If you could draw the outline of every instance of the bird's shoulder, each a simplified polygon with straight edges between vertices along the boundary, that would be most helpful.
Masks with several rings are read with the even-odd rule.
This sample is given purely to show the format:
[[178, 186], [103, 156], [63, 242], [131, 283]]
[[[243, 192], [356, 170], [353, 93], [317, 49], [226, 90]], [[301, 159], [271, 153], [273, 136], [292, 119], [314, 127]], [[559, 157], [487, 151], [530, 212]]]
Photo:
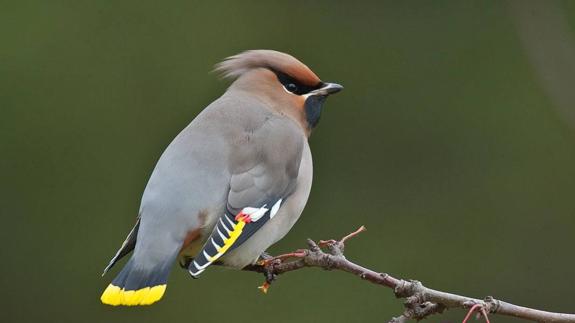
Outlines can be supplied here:
[[234, 161], [233, 165], [237, 165], [238, 171], [250, 165], [243, 166], [243, 160], [250, 161], [258, 161], [263, 158], [270, 162], [276, 162], [294, 155], [294, 157], [301, 156], [301, 151], [307, 137], [299, 125], [289, 117], [266, 107], [265, 103], [249, 96], [232, 97], [224, 95], [204, 109], [190, 125], [191, 132], [200, 133], [205, 137], [218, 138], [224, 141], [227, 145]]
[[245, 127], [254, 126], [254, 127], [261, 123], [274, 114], [268, 109], [267, 109], [264, 103], [250, 96], [231, 96], [225, 94], [207, 106], [195, 119], [193, 123], [197, 120], [203, 122], [209, 120], [217, 124], [225, 124], [241, 126]]

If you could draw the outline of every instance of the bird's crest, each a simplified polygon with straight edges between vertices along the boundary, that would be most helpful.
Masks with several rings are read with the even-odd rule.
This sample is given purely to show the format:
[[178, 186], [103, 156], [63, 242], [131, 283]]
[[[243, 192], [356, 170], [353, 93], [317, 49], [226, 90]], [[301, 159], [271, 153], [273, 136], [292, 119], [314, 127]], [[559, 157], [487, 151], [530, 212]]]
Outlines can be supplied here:
[[319, 77], [314, 73], [304, 64], [292, 56], [284, 53], [272, 50], [249, 50], [227, 58], [222, 62], [216, 65], [215, 71], [219, 73], [224, 77], [234, 79], [239, 77], [243, 74], [253, 69], [260, 68], [267, 68], [275, 72], [279, 72], [284, 73], [296, 79], [301, 83], [312, 86], [317, 85], [320, 81]]

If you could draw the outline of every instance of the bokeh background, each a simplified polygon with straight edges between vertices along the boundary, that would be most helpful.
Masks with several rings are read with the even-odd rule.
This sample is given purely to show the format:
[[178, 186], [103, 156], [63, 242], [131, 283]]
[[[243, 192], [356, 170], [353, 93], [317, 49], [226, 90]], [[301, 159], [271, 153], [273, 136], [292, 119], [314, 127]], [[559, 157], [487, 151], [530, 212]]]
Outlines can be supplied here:
[[[247, 49], [268, 48], [289, 52], [313, 68], [323, 79], [345, 84], [345, 91], [329, 99], [321, 123], [311, 139], [315, 167], [314, 186], [304, 215], [289, 235], [269, 251], [281, 253], [305, 246], [305, 238], [337, 238], [365, 224], [369, 230], [347, 245], [348, 258], [375, 269], [406, 278], [417, 278], [430, 287], [477, 297], [492, 295], [514, 303], [556, 311], [575, 312], [575, 256], [575, 1], [527, 1], [312, 1], [5, 1], [0, 6], [0, 208], [1, 215], [0, 322], [384, 322], [402, 312], [402, 305], [388, 290], [361, 281], [348, 274], [310, 269], [284, 275], [264, 297], [256, 288], [263, 280], [258, 274], [213, 268], [196, 281], [180, 268], [173, 269], [166, 297], [155, 306], [144, 308], [114, 308], [100, 305], [99, 295], [119, 269], [103, 278], [99, 275], [134, 223], [143, 189], [157, 159], [173, 137], [228, 86], [211, 71], [213, 65], [225, 57]], [[454, 310], [429, 319], [434, 322], [458, 322], [465, 312]], [[518, 322], [497, 316], [495, 322]]]

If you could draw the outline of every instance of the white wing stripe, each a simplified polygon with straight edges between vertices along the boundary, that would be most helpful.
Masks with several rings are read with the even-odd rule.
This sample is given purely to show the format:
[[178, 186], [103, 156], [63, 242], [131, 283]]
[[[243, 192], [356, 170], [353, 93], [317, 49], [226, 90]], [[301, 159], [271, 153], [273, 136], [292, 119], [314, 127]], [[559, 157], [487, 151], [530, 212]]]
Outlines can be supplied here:
[[227, 228], [222, 219], [221, 217], [219, 220], [221, 224], [227, 233], [228, 237], [230, 235], [231, 231]]
[[258, 221], [268, 210], [267, 208], [263, 207], [259, 209], [251, 214], [250, 215], [250, 219], [255, 222], [256, 221]]
[[227, 215], [224, 215], [225, 218], [228, 222], [232, 228], [233, 228], [235, 224], [229, 219]]
[[225, 245], [225, 242], [227, 239], [221, 232], [217, 226], [216, 228], [218, 233]]
[[273, 206], [270, 212], [270, 219], [274, 217], [278, 211], [282, 202], [282, 199], [279, 199]]
[[202, 266], [199, 266], [195, 260], [194, 263], [193, 261], [194, 265], [198, 270], [203, 271], [207, 266], [211, 264], [212, 263], [208, 262]]
[[251, 215], [253, 213], [258, 211], [260, 209], [258, 208], [250, 207], [246, 207], [242, 209], [242, 213], [249, 215]]
[[200, 275], [205, 269], [201, 269], [203, 270], [199, 270], [195, 273], [190, 272], [190, 274], [194, 277], [196, 277]]
[[221, 247], [216, 244], [213, 238], [211, 238], [211, 241], [213, 245], [216, 249], [217, 250], [221, 249]]

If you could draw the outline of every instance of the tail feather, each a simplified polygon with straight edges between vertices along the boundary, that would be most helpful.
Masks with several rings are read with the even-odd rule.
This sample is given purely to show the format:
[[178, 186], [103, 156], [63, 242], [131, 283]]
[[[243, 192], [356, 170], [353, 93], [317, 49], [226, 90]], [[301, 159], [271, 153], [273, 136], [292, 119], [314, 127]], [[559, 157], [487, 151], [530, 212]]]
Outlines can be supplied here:
[[167, 262], [158, 267], [147, 269], [136, 266], [134, 258], [132, 258], [113, 281], [104, 291], [100, 298], [102, 303], [115, 306], [120, 305], [132, 306], [141, 305], [149, 305], [154, 303], [161, 299], [166, 289], [167, 281], [173, 261]]
[[106, 274], [108, 270], [112, 268], [116, 262], [133, 250], [135, 247], [137, 239], [137, 236], [140, 224], [140, 218], [139, 216], [135, 225], [130, 232], [120, 248], [103, 271], [102, 276]]
[[150, 305], [161, 299], [166, 289], [166, 284], [143, 288], [138, 290], [129, 290], [127, 291], [110, 283], [102, 295], [101, 298], [102, 303], [115, 306], [122, 305], [128, 306], [145, 305]]

